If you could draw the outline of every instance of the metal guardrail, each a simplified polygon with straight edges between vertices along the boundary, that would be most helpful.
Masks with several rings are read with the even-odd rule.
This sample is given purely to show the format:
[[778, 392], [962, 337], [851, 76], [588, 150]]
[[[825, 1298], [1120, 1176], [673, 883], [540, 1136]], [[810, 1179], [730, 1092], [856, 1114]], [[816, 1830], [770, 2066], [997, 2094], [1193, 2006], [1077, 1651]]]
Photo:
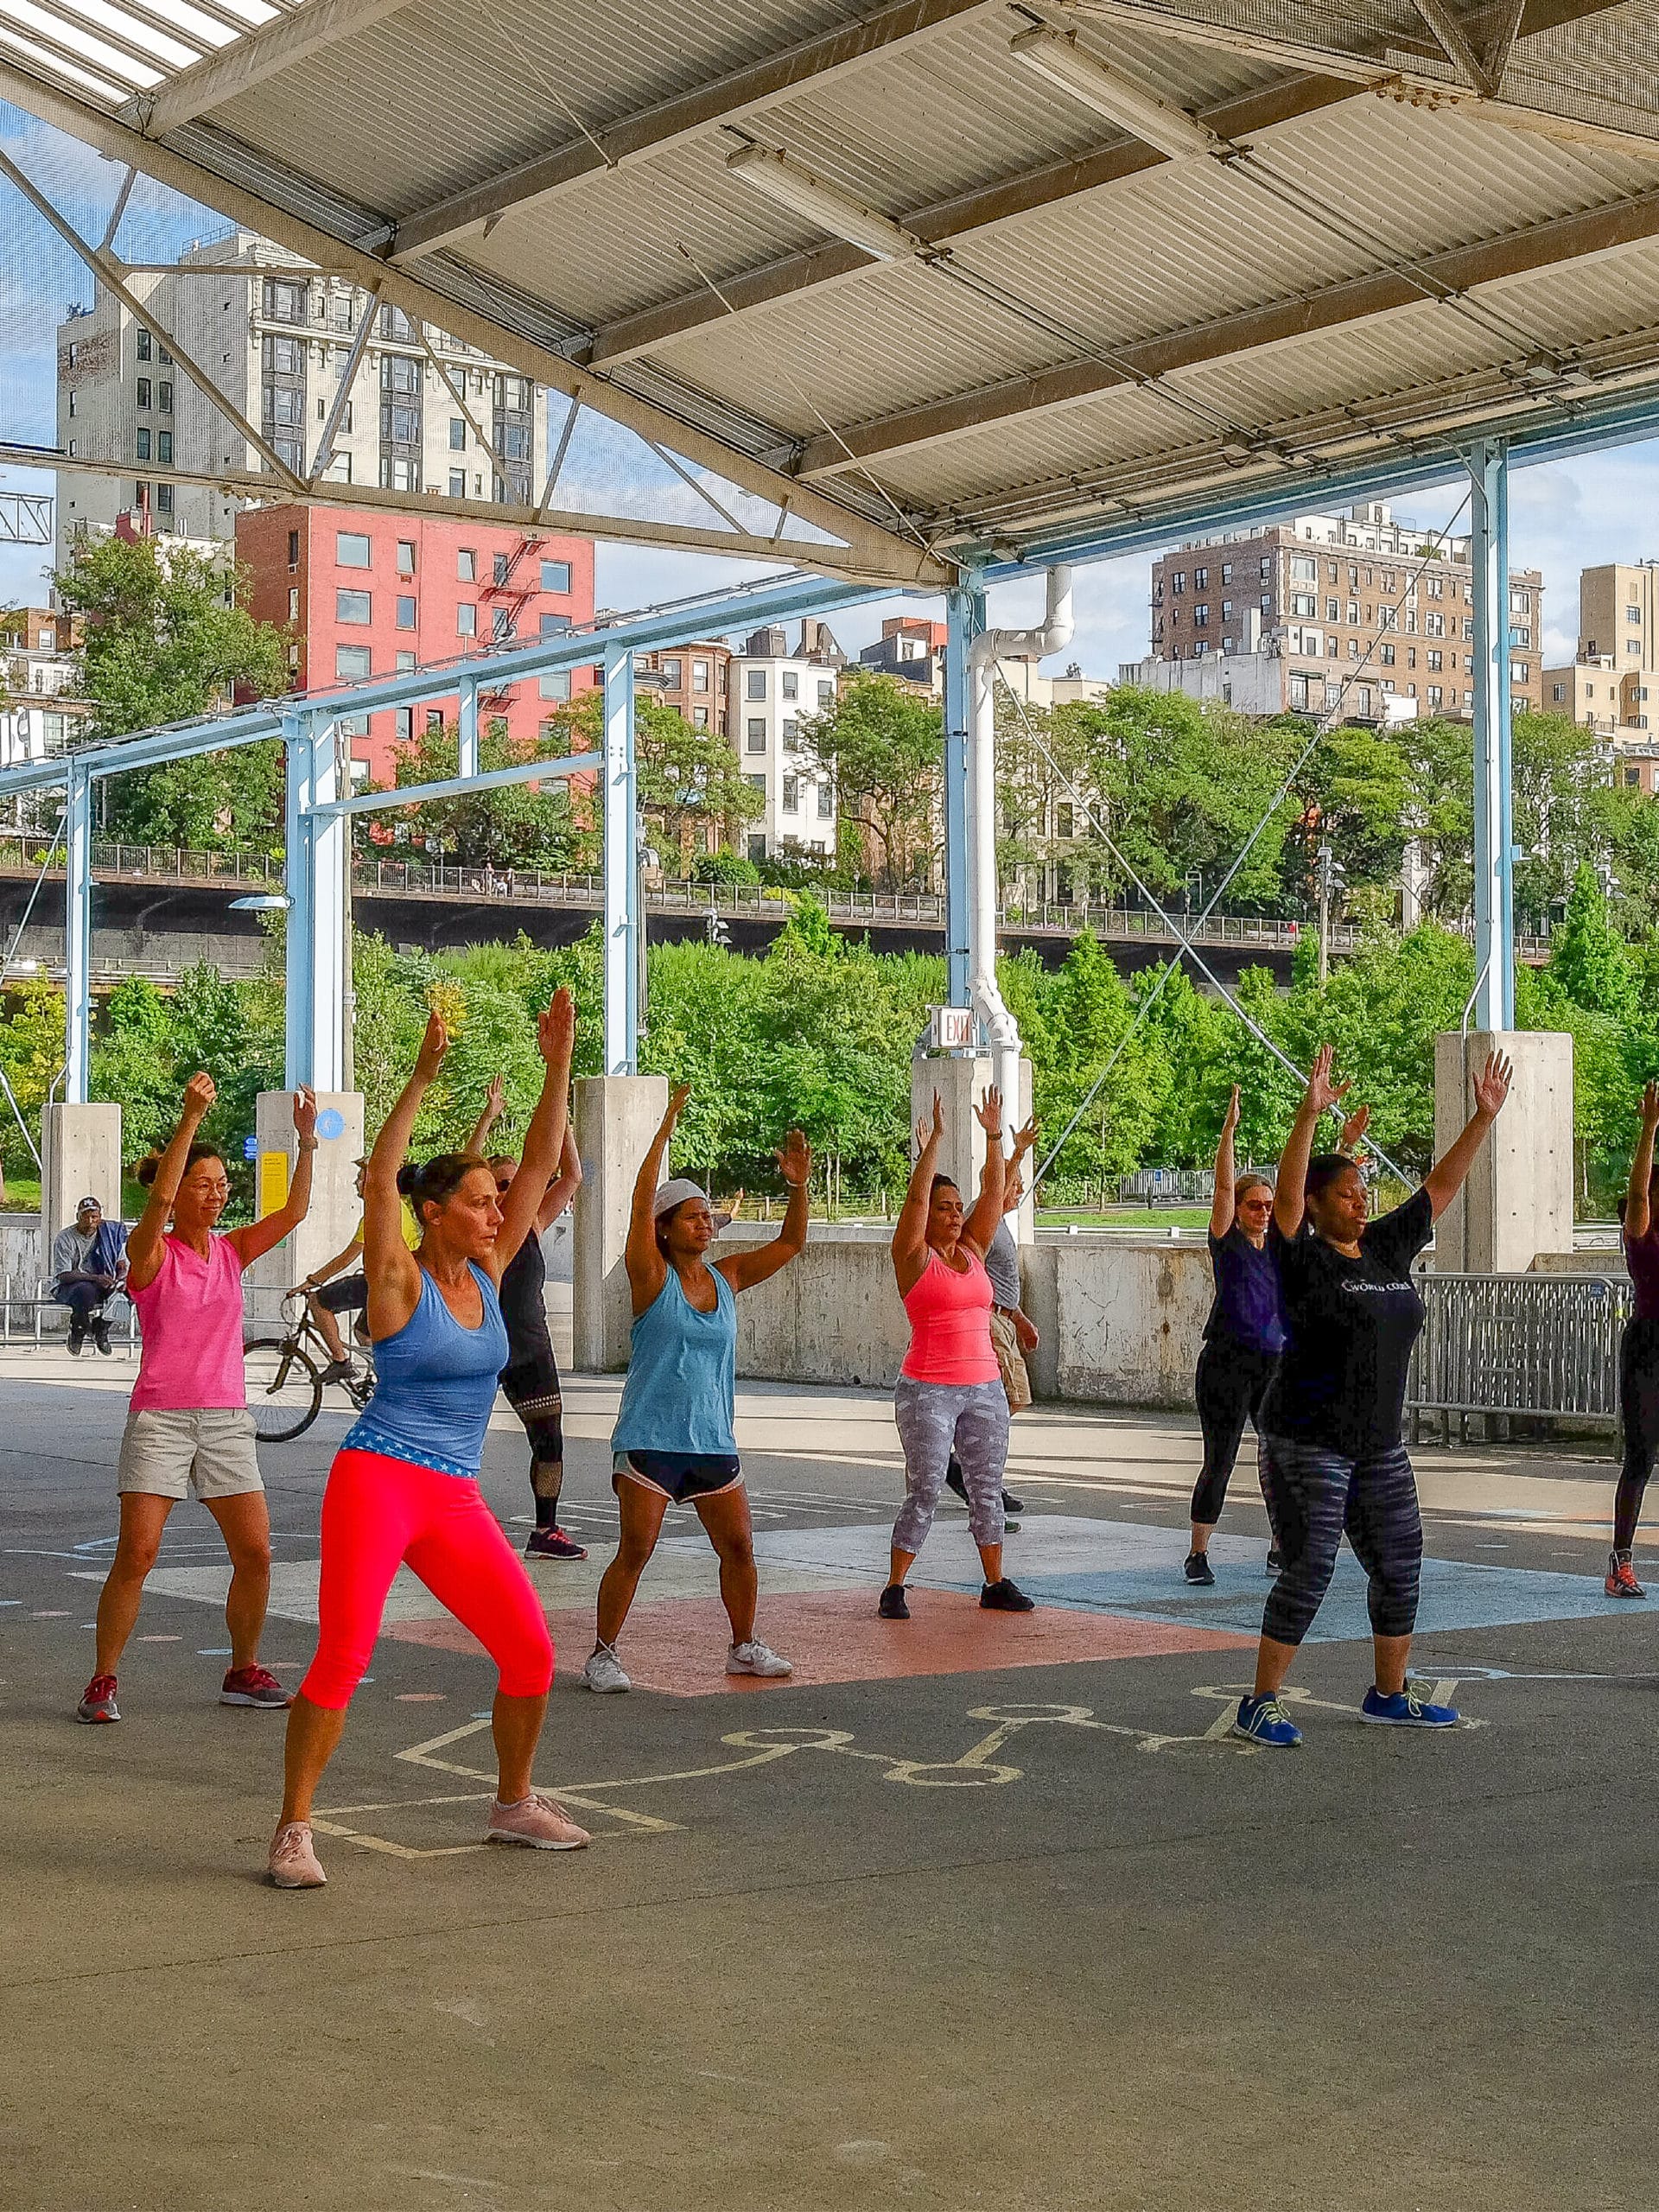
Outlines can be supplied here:
[[[603, 879], [598, 873], [447, 867], [424, 859], [381, 857], [370, 849], [353, 853], [353, 887], [364, 895], [437, 897], [603, 909]], [[92, 851], [94, 876], [130, 880], [194, 882], [254, 889], [282, 887], [284, 864], [279, 856], [246, 847], [223, 852], [99, 842]], [[1006, 933], [1075, 937], [1089, 927], [1105, 943], [1176, 942], [1161, 916], [1147, 909], [1084, 902], [1024, 900], [1008, 903], [999, 911], [999, 927]], [[790, 893], [772, 884], [709, 884], [665, 878], [646, 885], [645, 903], [652, 912], [729, 918], [781, 919], [789, 910]], [[941, 893], [924, 892], [838, 891], [820, 887], [814, 891], [833, 922], [944, 928], [945, 902]], [[1249, 947], [1288, 957], [1310, 926], [1290, 918], [1215, 913], [1203, 921], [1185, 913], [1174, 918], [1197, 944]], [[63, 868], [62, 842], [41, 833], [0, 829], [0, 874], [34, 874], [45, 866]], [[1332, 950], [1351, 954], [1362, 942], [1359, 931], [1338, 924], [1330, 932]], [[1516, 948], [1521, 957], [1541, 958], [1548, 949], [1546, 937], [1519, 936]]]
[[1599, 1275], [1446, 1274], [1427, 1272], [1416, 1278], [1428, 1314], [1414, 1351], [1408, 1382], [1407, 1409], [1411, 1415], [1506, 1414], [1617, 1422], [1618, 1340], [1633, 1306], [1629, 1280]]

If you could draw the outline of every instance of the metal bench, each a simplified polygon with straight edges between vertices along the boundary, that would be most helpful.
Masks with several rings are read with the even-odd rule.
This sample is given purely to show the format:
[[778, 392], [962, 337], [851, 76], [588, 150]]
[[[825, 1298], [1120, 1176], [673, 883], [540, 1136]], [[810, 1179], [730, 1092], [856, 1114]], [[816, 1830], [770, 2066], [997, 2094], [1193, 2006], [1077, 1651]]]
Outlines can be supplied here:
[[[16, 1343], [31, 1343], [38, 1350], [49, 1334], [56, 1336], [56, 1329], [46, 1332], [42, 1325], [48, 1318], [60, 1317], [67, 1338], [70, 1311], [54, 1296], [52, 1282], [37, 1278], [5, 1276], [0, 1292], [0, 1349], [9, 1349]], [[113, 1294], [104, 1318], [111, 1323], [112, 1340], [119, 1344], [124, 1358], [136, 1357], [141, 1342], [137, 1310], [123, 1292]]]

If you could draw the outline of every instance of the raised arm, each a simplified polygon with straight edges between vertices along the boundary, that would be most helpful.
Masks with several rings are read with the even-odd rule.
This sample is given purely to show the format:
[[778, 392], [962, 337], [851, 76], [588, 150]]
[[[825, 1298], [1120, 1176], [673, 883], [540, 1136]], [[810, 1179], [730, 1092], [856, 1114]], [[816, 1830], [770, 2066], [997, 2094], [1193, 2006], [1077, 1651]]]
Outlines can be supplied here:
[[365, 1271], [368, 1287], [366, 1314], [371, 1335], [378, 1339], [397, 1333], [410, 1320], [420, 1295], [420, 1268], [403, 1234], [403, 1200], [397, 1184], [424, 1095], [439, 1072], [448, 1047], [448, 1033], [440, 1016], [433, 1012], [429, 1018], [414, 1071], [382, 1126], [369, 1157], [363, 1184]]
[[230, 1233], [227, 1241], [234, 1247], [243, 1269], [275, 1247], [306, 1218], [312, 1190], [314, 1160], [319, 1145], [315, 1129], [318, 1111], [315, 1093], [308, 1086], [302, 1086], [294, 1096], [293, 1118], [298, 1141], [298, 1160], [283, 1207], [248, 1226]]
[[532, 1230], [563, 1153], [568, 1125], [569, 1074], [575, 1029], [575, 1000], [568, 988], [561, 988], [538, 1018], [538, 1045], [545, 1068], [541, 1094], [527, 1129], [519, 1166], [501, 1202], [502, 1223], [486, 1269], [497, 1281]]
[[715, 1264], [734, 1293], [745, 1290], [771, 1277], [800, 1253], [806, 1243], [811, 1154], [801, 1129], [790, 1129], [785, 1144], [774, 1155], [790, 1192], [784, 1224], [778, 1236], [763, 1245], [736, 1252]]
[[535, 1218], [536, 1233], [543, 1233], [570, 1205], [583, 1180], [583, 1171], [572, 1127], [567, 1122], [556, 1175], [549, 1185]]
[[360, 1255], [364, 1245], [360, 1230], [340, 1253], [317, 1268], [296, 1287], [299, 1290], [308, 1292], [329, 1281], [355, 1262]]
[[1422, 1185], [1429, 1197], [1433, 1218], [1438, 1219], [1459, 1192], [1480, 1148], [1507, 1098], [1512, 1075], [1512, 1065], [1503, 1053], [1491, 1052], [1473, 1083], [1476, 1109], [1458, 1138], [1430, 1170]]
[[633, 1312], [637, 1315], [645, 1312], [660, 1293], [666, 1277], [666, 1262], [656, 1242], [653, 1200], [661, 1180], [674, 1128], [690, 1095], [690, 1085], [681, 1084], [671, 1090], [668, 1106], [640, 1163], [633, 1191], [629, 1229], [625, 1248], [625, 1264], [630, 1283]]
[[484, 1145], [492, 1129], [502, 1117], [505, 1109], [505, 1079], [499, 1072], [491, 1078], [486, 1089], [485, 1103], [463, 1148], [467, 1153], [482, 1154]]
[[1640, 1130], [1628, 1181], [1624, 1226], [1626, 1237], [1637, 1241], [1647, 1235], [1651, 1225], [1650, 1196], [1656, 1133], [1659, 1128], [1659, 1081], [1649, 1081], [1642, 1095]]
[[942, 1100], [935, 1092], [931, 1121], [917, 1124], [918, 1149], [891, 1243], [891, 1251], [901, 1297], [912, 1288], [926, 1262], [926, 1229], [931, 1191], [943, 1133], [944, 1119]]
[[963, 1237], [982, 1257], [1001, 1220], [1007, 1164], [1001, 1147], [1001, 1096], [995, 1085], [990, 1086], [975, 1115], [988, 1140], [979, 1196], [963, 1226]]
[[1212, 1207], [1209, 1227], [1211, 1236], [1218, 1240], [1225, 1236], [1234, 1224], [1236, 1187], [1235, 1134], [1240, 1116], [1240, 1087], [1233, 1085], [1223, 1123], [1215, 1160]]
[[1278, 1169], [1273, 1219], [1281, 1236], [1289, 1240], [1300, 1234], [1305, 1215], [1306, 1179], [1319, 1120], [1325, 1111], [1339, 1103], [1350, 1087], [1348, 1083], [1337, 1084], [1332, 1077], [1333, 1047], [1322, 1045], [1316, 1052], [1305, 1093]]
[[159, 1160], [145, 1209], [128, 1241], [129, 1286], [137, 1291], [146, 1287], [159, 1272], [163, 1249], [166, 1224], [185, 1171], [189, 1149], [201, 1124], [216, 1100], [216, 1086], [207, 1072], [198, 1072], [187, 1084], [181, 1118]]

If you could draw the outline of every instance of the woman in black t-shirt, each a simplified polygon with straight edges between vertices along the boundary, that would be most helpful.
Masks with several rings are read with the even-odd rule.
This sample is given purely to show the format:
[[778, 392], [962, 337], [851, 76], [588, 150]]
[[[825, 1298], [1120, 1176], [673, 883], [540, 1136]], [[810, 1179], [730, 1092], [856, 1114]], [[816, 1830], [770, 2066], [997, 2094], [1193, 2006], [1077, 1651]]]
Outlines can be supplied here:
[[1319, 1050], [1281, 1165], [1269, 1240], [1278, 1268], [1287, 1344], [1267, 1412], [1285, 1564], [1267, 1602], [1253, 1693], [1242, 1700], [1232, 1732], [1258, 1743], [1287, 1747], [1301, 1741], [1276, 1694], [1327, 1590], [1344, 1531], [1367, 1573], [1376, 1676], [1362, 1705], [1362, 1718], [1378, 1724], [1423, 1727], [1453, 1726], [1456, 1711], [1425, 1701], [1407, 1687], [1406, 1670], [1416, 1611], [1423, 1535], [1414, 1474], [1400, 1439], [1408, 1367], [1425, 1312], [1409, 1271], [1437, 1219], [1459, 1190], [1508, 1094], [1511, 1067], [1504, 1055], [1491, 1053], [1473, 1083], [1476, 1112], [1413, 1197], [1389, 1213], [1369, 1222], [1366, 1190], [1355, 1162], [1340, 1154], [1310, 1156], [1320, 1115], [1338, 1103], [1350, 1086], [1332, 1080], [1331, 1047]]
[[[1215, 1164], [1213, 1204], [1207, 1240], [1217, 1289], [1195, 1374], [1195, 1397], [1205, 1447], [1203, 1465], [1192, 1494], [1191, 1550], [1183, 1567], [1187, 1582], [1208, 1586], [1215, 1581], [1207, 1557], [1208, 1542], [1220, 1516], [1248, 1416], [1256, 1428], [1258, 1478], [1269, 1523], [1268, 1572], [1277, 1573], [1281, 1564], [1271, 1479], [1271, 1446], [1263, 1430], [1263, 1407], [1286, 1341], [1276, 1264], [1268, 1244], [1274, 1190], [1268, 1176], [1253, 1173], [1236, 1178], [1234, 1141], [1240, 1112], [1238, 1087], [1234, 1086], [1224, 1121]], [[1370, 1116], [1363, 1108], [1344, 1124], [1338, 1144], [1345, 1154], [1363, 1134]]]

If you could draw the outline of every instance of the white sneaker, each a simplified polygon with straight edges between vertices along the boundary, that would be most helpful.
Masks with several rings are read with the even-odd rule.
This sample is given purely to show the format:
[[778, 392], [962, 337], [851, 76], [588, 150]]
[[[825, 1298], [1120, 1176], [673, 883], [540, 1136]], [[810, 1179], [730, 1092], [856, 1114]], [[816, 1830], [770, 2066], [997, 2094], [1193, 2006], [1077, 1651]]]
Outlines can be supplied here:
[[730, 1646], [725, 1670], [729, 1675], [749, 1675], [769, 1678], [786, 1677], [792, 1674], [792, 1664], [759, 1639], [752, 1639], [745, 1643]]
[[283, 1889], [302, 1889], [325, 1886], [327, 1878], [315, 1856], [309, 1822], [294, 1821], [280, 1827], [273, 1841], [268, 1863], [270, 1878], [273, 1885]]
[[601, 1642], [585, 1663], [582, 1679], [587, 1688], [596, 1694], [628, 1692], [632, 1687], [631, 1680], [620, 1664], [613, 1647]]

